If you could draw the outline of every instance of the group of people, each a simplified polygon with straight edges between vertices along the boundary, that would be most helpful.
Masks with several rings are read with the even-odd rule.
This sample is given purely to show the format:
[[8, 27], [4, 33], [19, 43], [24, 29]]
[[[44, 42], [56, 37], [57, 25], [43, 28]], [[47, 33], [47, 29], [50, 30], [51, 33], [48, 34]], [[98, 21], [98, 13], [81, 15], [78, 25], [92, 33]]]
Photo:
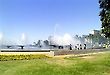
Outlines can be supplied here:
[[[86, 49], [86, 45], [85, 43], [83, 47], [85, 48], [82, 48], [82, 44], [78, 44], [75, 46], [75, 50], [76, 50]], [[70, 48], [68, 49], [72, 50], [72, 45], [70, 43]]]
[[[49, 45], [53, 48], [55, 48], [62, 49], [69, 48], [69, 50], [72, 50], [73, 48], [72, 44], [71, 44], [67, 46], [55, 45]], [[86, 49], [86, 45], [85, 43], [82, 47], [82, 44], [78, 44], [75, 46], [75, 50], [77, 50]]]

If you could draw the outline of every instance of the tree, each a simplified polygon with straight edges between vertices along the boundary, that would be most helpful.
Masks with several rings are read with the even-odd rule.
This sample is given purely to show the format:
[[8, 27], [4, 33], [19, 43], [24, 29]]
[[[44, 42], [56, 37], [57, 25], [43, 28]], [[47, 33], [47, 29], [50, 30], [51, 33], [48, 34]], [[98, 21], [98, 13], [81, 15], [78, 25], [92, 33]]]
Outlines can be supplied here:
[[99, 0], [100, 9], [101, 9], [99, 16], [100, 16], [100, 19], [102, 23], [102, 28], [101, 26], [102, 30], [102, 34], [103, 33], [105, 37], [110, 38], [110, 0]]

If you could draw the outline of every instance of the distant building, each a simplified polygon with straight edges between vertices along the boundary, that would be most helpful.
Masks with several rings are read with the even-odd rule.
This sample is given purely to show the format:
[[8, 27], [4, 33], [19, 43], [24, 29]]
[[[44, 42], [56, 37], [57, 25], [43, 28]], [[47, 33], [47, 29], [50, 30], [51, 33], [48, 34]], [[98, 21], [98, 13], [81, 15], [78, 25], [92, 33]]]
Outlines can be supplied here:
[[91, 31], [89, 35], [83, 35], [82, 38], [84, 38], [85, 42], [85, 43], [90, 45], [90, 47], [96, 47], [103, 46], [105, 44], [109, 44], [110, 40], [106, 38], [105, 38], [103, 34], [102, 35], [100, 30], [94, 30], [92, 31]]
[[101, 34], [100, 30], [93, 30], [89, 32], [91, 33], [90, 34], [96, 35]]

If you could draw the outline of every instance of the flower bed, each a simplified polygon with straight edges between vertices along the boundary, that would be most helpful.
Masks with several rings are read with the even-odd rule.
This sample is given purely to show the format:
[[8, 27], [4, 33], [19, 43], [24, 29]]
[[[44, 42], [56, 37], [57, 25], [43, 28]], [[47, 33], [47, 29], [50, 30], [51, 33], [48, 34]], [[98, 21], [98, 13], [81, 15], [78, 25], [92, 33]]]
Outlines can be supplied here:
[[29, 54], [31, 55], [0, 55], [0, 61], [4, 61], [15, 60], [25, 60], [36, 59], [49, 58], [48, 56], [44, 55], [35, 55]]

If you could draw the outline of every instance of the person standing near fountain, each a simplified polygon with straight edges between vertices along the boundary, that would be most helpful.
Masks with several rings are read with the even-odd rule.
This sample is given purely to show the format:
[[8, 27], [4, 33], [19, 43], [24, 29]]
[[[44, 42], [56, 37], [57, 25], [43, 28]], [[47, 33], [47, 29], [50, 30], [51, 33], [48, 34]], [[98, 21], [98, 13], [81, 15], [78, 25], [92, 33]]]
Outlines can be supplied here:
[[75, 46], [75, 50], [77, 50], [77, 46]]
[[86, 49], [86, 44], [84, 44], [84, 49]]
[[80, 43], [80, 48], [82, 51], [82, 45]]
[[72, 45], [70, 43], [70, 48], [68, 49], [72, 50]]
[[79, 44], [77, 44], [77, 48], [79, 51]]

